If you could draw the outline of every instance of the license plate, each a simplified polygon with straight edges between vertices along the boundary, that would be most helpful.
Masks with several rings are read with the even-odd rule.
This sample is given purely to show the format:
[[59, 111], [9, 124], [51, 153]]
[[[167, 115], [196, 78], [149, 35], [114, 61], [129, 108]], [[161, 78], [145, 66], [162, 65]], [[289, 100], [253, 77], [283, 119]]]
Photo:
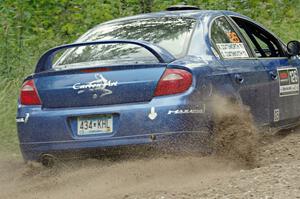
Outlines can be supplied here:
[[77, 134], [80, 135], [92, 135], [97, 134], [112, 133], [113, 131], [113, 119], [112, 115], [102, 115], [104, 116], [90, 117], [79, 117], [77, 120]]

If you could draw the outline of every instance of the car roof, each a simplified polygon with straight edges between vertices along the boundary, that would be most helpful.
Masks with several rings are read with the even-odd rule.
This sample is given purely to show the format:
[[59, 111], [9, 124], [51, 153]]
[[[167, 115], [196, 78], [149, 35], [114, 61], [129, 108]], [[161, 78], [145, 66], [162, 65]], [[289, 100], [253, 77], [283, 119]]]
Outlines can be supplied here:
[[126, 17], [121, 18], [109, 21], [106, 22], [102, 24], [116, 23], [125, 21], [134, 20], [145, 19], [149, 18], [164, 17], [189, 17], [194, 18], [196, 19], [202, 17], [200, 16], [215, 15], [213, 16], [220, 15], [228, 14], [233, 15], [238, 15], [243, 16], [239, 14], [234, 12], [229, 11], [217, 10], [185, 10], [183, 11], [165, 11], [150, 13], [137, 15]]

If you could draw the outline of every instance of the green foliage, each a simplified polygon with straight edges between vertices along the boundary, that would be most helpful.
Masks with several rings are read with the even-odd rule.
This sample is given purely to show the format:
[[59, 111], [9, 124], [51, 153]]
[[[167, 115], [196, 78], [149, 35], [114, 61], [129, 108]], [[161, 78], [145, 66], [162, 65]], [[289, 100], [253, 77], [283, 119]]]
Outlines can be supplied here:
[[16, 142], [17, 144], [15, 121], [16, 103], [20, 85], [24, 77], [32, 72], [35, 64], [39, 57], [45, 50], [60, 44], [72, 42], [79, 36], [92, 27], [105, 21], [124, 16], [134, 15], [135, 14], [163, 10], [171, 5], [185, 3], [193, 5], [197, 5], [203, 9], [219, 9], [235, 11], [246, 15], [260, 22], [277, 34], [286, 42], [293, 39], [300, 39], [300, 16], [299, 11], [300, 7], [299, 0], [185, 0], [116, 0], [112, 1], [108, 0], [0, 0], [0, 85], [1, 89], [0, 94], [0, 124], [1, 128], [0, 133], [0, 147], [10, 150], [16, 149]]

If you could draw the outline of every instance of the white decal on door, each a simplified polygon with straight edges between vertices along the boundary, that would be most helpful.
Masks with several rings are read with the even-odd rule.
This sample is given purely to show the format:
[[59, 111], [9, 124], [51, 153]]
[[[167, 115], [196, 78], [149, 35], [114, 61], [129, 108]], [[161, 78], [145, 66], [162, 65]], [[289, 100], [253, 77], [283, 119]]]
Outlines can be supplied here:
[[243, 43], [218, 43], [216, 44], [221, 54], [224, 58], [248, 58], [249, 56], [245, 48]]
[[297, 68], [282, 68], [277, 70], [278, 71], [279, 79], [279, 93], [280, 97], [282, 97], [294, 95], [299, 95], [299, 81], [298, 72]]
[[280, 113], [279, 109], [274, 109], [274, 122], [278, 122], [280, 119]]

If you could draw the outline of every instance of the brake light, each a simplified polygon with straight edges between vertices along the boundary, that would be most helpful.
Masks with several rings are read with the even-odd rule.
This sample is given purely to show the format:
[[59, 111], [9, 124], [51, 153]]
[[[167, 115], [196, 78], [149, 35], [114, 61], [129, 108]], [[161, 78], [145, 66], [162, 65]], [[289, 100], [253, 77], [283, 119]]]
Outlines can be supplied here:
[[20, 100], [21, 104], [24, 105], [41, 105], [41, 101], [38, 94], [37, 90], [34, 83], [34, 80], [31, 79], [24, 82], [21, 89]]
[[155, 93], [154, 95], [157, 96], [168, 95], [181, 93], [187, 90], [191, 87], [192, 81], [192, 74], [189, 72], [184, 70], [178, 69], [167, 69], [164, 73], [159, 82], [156, 88]]
[[82, 72], [87, 73], [102, 72], [110, 71], [110, 68], [96, 68], [92, 69], [85, 69], [79, 70]]

